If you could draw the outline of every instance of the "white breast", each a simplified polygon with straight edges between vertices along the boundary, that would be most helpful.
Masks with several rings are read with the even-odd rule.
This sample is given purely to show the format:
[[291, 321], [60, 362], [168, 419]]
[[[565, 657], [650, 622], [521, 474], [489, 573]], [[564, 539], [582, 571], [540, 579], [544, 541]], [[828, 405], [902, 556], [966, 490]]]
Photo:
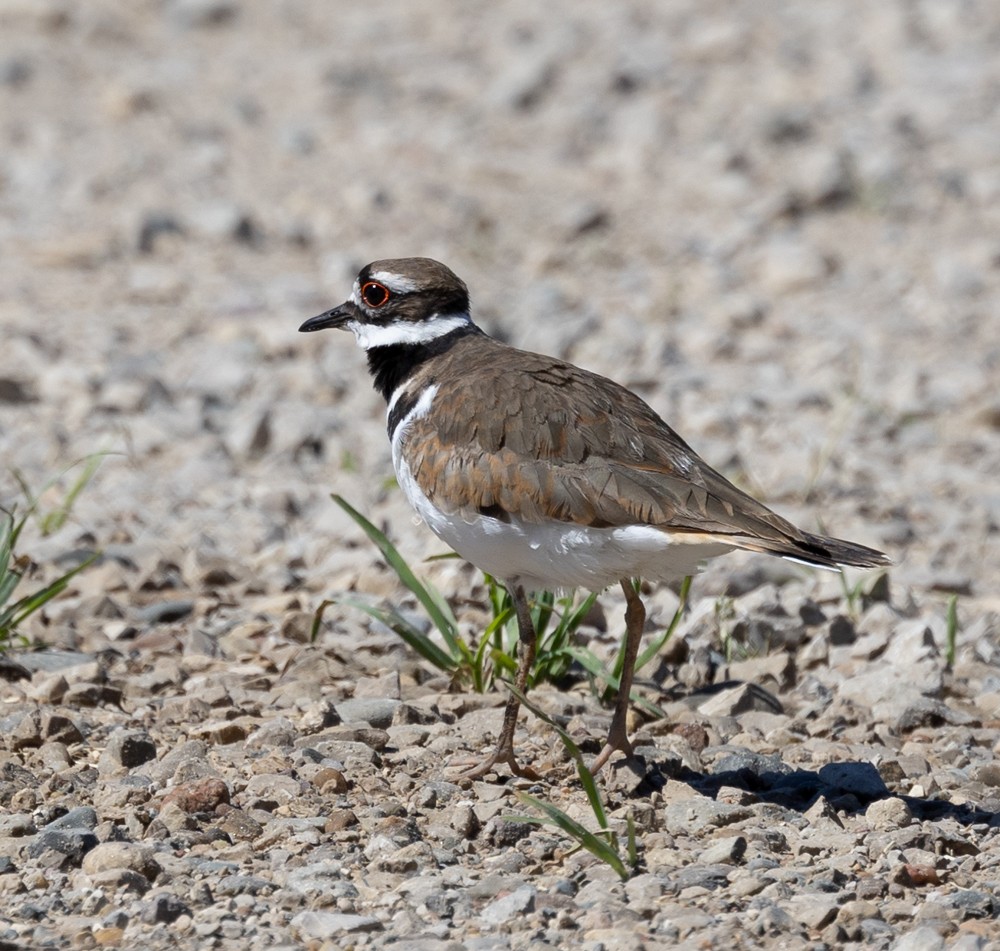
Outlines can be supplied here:
[[675, 581], [697, 571], [704, 559], [730, 551], [732, 546], [714, 542], [691, 542], [651, 526], [637, 525], [612, 528], [594, 528], [556, 521], [528, 524], [515, 518], [508, 522], [477, 514], [460, 515], [443, 512], [423, 493], [413, 476], [403, 453], [406, 430], [411, 422], [429, 412], [438, 386], [429, 385], [392, 435], [392, 456], [397, 480], [408, 500], [432, 531], [469, 562], [504, 582], [523, 585], [527, 590], [549, 590], [578, 588], [601, 590], [623, 578], [642, 577], [650, 580]]

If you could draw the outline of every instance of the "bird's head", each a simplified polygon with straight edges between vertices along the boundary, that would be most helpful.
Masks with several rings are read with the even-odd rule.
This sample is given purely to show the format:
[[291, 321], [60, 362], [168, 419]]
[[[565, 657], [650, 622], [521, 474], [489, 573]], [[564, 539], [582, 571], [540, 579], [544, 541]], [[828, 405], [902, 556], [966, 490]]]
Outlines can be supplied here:
[[464, 282], [446, 266], [432, 259], [415, 257], [374, 261], [364, 267], [356, 278], [350, 298], [338, 306], [304, 322], [299, 329], [308, 332], [329, 328], [347, 329], [353, 332], [360, 347], [366, 350], [385, 346], [426, 343], [470, 323], [468, 290]]

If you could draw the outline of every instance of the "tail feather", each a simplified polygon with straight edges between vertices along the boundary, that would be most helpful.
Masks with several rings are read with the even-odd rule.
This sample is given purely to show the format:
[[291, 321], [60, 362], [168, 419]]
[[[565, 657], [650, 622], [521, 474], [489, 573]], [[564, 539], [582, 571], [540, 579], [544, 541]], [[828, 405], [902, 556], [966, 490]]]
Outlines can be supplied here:
[[841, 539], [800, 531], [795, 536], [783, 537], [730, 537], [730, 542], [748, 550], [775, 555], [812, 566], [836, 570], [843, 567], [876, 568], [892, 565], [891, 560], [881, 551], [856, 543]]

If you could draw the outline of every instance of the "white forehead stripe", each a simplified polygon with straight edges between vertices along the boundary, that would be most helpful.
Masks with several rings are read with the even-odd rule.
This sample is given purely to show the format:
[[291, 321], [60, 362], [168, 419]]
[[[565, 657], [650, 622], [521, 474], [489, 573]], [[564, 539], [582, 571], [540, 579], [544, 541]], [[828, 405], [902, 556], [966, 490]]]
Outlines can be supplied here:
[[398, 320], [385, 325], [369, 324], [354, 320], [348, 322], [347, 327], [354, 333], [358, 346], [364, 350], [387, 346], [427, 343], [470, 324], [471, 320], [467, 313], [441, 315], [435, 314], [425, 320], [417, 321]]
[[384, 271], [376, 271], [370, 273], [369, 279], [382, 284], [392, 292], [403, 294], [417, 290], [421, 286], [418, 282], [412, 279], [390, 272]]

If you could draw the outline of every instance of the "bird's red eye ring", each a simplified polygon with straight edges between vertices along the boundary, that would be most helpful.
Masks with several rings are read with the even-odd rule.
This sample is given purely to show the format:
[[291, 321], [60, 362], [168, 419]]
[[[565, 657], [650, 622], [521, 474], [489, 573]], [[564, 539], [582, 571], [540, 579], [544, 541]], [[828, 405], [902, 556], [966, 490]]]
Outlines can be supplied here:
[[390, 299], [390, 292], [384, 285], [373, 281], [369, 281], [364, 284], [361, 289], [361, 296], [366, 305], [374, 309], [382, 306]]

